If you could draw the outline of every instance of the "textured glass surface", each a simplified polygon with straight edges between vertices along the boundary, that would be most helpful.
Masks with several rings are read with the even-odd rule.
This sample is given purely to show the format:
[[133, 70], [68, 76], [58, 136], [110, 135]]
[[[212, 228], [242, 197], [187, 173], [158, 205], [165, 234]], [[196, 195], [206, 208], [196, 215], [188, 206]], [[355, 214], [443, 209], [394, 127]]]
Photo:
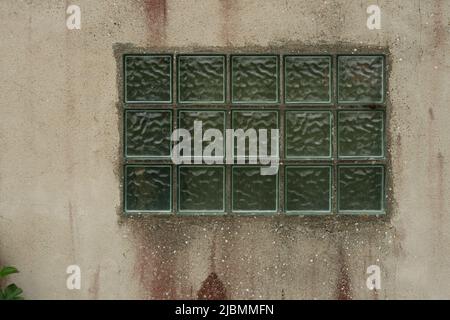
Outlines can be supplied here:
[[171, 115], [171, 111], [167, 111], [131, 110], [127, 110], [126, 112], [125, 135], [126, 139], [125, 144], [127, 157], [157, 157], [170, 156], [171, 148], [171, 143], [170, 139], [171, 131], [171, 123], [172, 119]]
[[171, 102], [171, 56], [127, 56], [125, 59], [125, 75], [126, 93], [125, 91], [126, 102]]
[[382, 111], [340, 111], [338, 114], [338, 151], [340, 157], [382, 157], [384, 141], [383, 136], [383, 122], [384, 116]]
[[134, 165], [132, 166], [127, 166], [125, 170], [126, 198], [126, 211], [171, 211], [171, 170], [170, 166], [142, 166]]
[[338, 201], [339, 211], [382, 211], [383, 209], [384, 178], [383, 167], [379, 166], [344, 166], [339, 167], [338, 182], [339, 193], [338, 196]]
[[278, 56], [232, 56], [232, 102], [240, 102], [244, 103], [259, 102], [263, 103], [278, 102]]
[[[215, 111], [207, 110], [209, 111], [185, 110], [181, 110], [179, 113], [179, 128], [188, 130], [191, 134], [191, 138], [194, 139], [194, 121], [201, 121], [202, 125], [203, 135], [207, 129], [215, 129], [219, 130], [222, 134], [222, 138], [225, 139], [225, 111]], [[205, 147], [212, 143], [208, 141], [203, 141], [202, 150], [205, 150]], [[223, 153], [225, 156], [225, 145], [223, 140]], [[192, 141], [191, 144], [192, 152], [194, 152], [194, 146]]]
[[180, 56], [178, 61], [179, 75], [179, 102], [225, 102], [225, 56]]
[[[261, 142], [261, 146], [266, 147], [267, 153], [269, 155], [271, 155], [271, 129], [278, 129], [278, 111], [249, 110], [249, 111], [240, 110], [238, 111], [233, 111], [232, 116], [232, 127], [234, 130], [239, 129], [246, 131], [249, 129], [255, 129], [256, 133], [259, 139], [259, 129], [267, 129], [267, 144]], [[247, 137], [246, 140], [245, 154], [248, 158], [249, 154], [249, 140]], [[234, 154], [236, 156], [240, 156], [237, 152], [237, 140], [235, 137]], [[259, 150], [259, 144], [260, 142], [258, 138], [258, 148], [255, 150]], [[256, 156], [252, 154], [251, 156]]]
[[224, 167], [220, 166], [181, 166], [179, 169], [179, 210], [182, 211], [218, 211], [216, 212], [224, 211]]
[[[385, 166], [388, 153], [386, 142], [386, 61], [383, 53], [365, 54], [358, 50], [357, 55], [329, 53], [324, 55], [297, 51], [280, 53], [269, 52], [253, 53], [238, 52], [229, 54], [204, 51], [180, 53], [175, 52], [131, 53], [123, 55], [123, 122], [123, 207], [125, 213], [169, 214], [173, 212], [180, 215], [223, 215], [229, 213], [248, 215], [274, 215], [281, 210], [283, 215], [370, 214], [385, 214]], [[171, 161], [172, 148], [171, 133], [175, 128], [186, 129], [191, 135], [191, 154], [193, 162], [174, 165]], [[271, 129], [279, 129], [279, 136], [273, 156], [280, 156], [280, 175], [261, 175], [261, 166], [267, 167], [260, 153], [272, 155]], [[224, 156], [232, 150], [234, 163], [229, 165], [221, 163], [207, 164], [220, 158], [195, 158], [196, 155], [218, 151], [216, 142], [222, 143]], [[220, 131], [224, 140], [215, 141], [216, 136], [203, 137], [209, 128]], [[226, 128], [234, 129], [233, 144], [227, 151]], [[201, 134], [193, 129], [195, 121], [202, 121]], [[260, 129], [265, 129], [268, 140], [261, 141]], [[237, 153], [239, 146], [244, 146], [245, 153]]]
[[296, 158], [331, 157], [331, 140], [330, 136], [331, 132], [330, 128], [331, 124], [331, 113], [327, 111], [322, 112], [302, 111], [286, 111], [286, 154], [287, 158]]
[[238, 166], [232, 168], [232, 201], [233, 211], [277, 211], [277, 179], [278, 175], [261, 175], [260, 167], [244, 166]]
[[285, 177], [286, 181], [286, 187], [285, 191], [286, 197], [286, 211], [299, 211], [310, 212], [314, 211], [327, 212], [331, 211], [330, 204], [331, 188], [330, 173], [330, 167], [300, 167], [288, 166], [286, 169], [286, 173]]
[[338, 56], [338, 98], [339, 102], [348, 102], [379, 103], [384, 101], [384, 60], [383, 56]]
[[287, 103], [327, 103], [331, 101], [330, 88], [330, 68], [331, 58], [327, 56], [287, 56], [285, 59], [285, 99]]

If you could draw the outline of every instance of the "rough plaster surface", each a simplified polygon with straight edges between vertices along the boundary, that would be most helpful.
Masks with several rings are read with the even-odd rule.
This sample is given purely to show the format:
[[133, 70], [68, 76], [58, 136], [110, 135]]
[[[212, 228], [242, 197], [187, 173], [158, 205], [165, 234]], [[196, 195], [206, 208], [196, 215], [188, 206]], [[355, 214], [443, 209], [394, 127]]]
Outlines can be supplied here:
[[[199, 0], [97, 1], [9, 0], [0, 2], [0, 89], [2, 94], [0, 124], [0, 264], [16, 265], [22, 272], [12, 277], [30, 299], [47, 298], [191, 298], [204, 297], [292, 299], [306, 298], [345, 299], [448, 298], [450, 291], [450, 189], [449, 185], [450, 131], [449, 127], [450, 47], [449, 34], [450, 2], [446, 0], [353, 1]], [[306, 47], [319, 53], [319, 46], [354, 48], [367, 46], [385, 48], [390, 51], [389, 94], [389, 141], [391, 161], [390, 215], [385, 219], [348, 219], [341, 217], [324, 220], [298, 217], [250, 218], [173, 217], [121, 218], [121, 153], [117, 45], [126, 43], [139, 48], [177, 48], [190, 51], [205, 47], [221, 47], [232, 51], [250, 47]], [[82, 30], [68, 31], [65, 24], [66, 6], [78, 3], [82, 14]], [[366, 268], [372, 264], [380, 265], [382, 272], [382, 289], [375, 293], [366, 288]], [[382, 30], [369, 31], [366, 26], [366, 7], [374, 2], [381, 7]], [[82, 272], [82, 290], [66, 290], [66, 266], [78, 264]]]

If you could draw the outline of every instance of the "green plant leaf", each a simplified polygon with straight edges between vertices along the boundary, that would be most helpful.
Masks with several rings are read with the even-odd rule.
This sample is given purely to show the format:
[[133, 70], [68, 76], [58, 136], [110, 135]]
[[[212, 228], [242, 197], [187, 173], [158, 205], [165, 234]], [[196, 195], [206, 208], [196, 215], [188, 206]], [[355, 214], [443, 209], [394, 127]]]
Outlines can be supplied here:
[[10, 285], [6, 287], [3, 293], [3, 299], [6, 300], [21, 300], [24, 298], [20, 296], [23, 292], [23, 290], [18, 287], [14, 284], [10, 284]]
[[9, 266], [5, 266], [7, 267], [3, 267], [0, 271], [0, 278], [3, 278], [9, 275], [10, 274], [19, 273], [19, 272], [15, 267]]

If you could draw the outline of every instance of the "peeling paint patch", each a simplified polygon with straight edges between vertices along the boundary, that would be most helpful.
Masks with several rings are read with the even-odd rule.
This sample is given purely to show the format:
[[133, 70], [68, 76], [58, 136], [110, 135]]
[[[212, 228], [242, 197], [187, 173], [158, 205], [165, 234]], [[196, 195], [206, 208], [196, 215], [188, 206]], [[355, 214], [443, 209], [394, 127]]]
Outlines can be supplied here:
[[197, 294], [199, 300], [226, 300], [226, 290], [223, 284], [214, 271], [204, 280], [200, 289]]

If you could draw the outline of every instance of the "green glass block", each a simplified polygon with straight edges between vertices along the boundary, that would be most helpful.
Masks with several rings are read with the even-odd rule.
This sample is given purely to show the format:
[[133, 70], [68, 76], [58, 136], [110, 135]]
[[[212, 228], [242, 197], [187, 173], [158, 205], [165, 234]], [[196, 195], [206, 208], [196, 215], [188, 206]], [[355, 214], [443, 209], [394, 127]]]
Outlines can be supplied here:
[[[225, 153], [225, 124], [226, 118], [225, 111], [221, 110], [179, 110], [178, 127], [181, 129], [185, 129], [189, 131], [193, 140], [194, 138], [194, 125], [195, 121], [201, 121], [203, 134], [209, 129], [216, 129], [220, 131], [222, 135], [223, 155], [224, 157]], [[212, 142], [209, 141], [202, 141], [202, 150], [204, 151], [207, 146]], [[195, 142], [191, 141], [191, 149], [194, 153], [194, 143]], [[217, 156], [216, 154], [212, 154], [213, 156]], [[194, 158], [196, 156], [193, 154]]]
[[342, 103], [380, 103], [384, 102], [384, 56], [338, 56], [338, 101]]
[[285, 170], [285, 195], [286, 211], [294, 213], [330, 213], [331, 209], [331, 167], [327, 166], [287, 166]]
[[232, 77], [231, 81], [232, 85], [232, 103], [275, 103], [279, 101], [278, 94], [279, 91], [278, 86], [279, 81], [278, 58], [277, 56], [232, 56]]
[[343, 213], [348, 212], [352, 212], [356, 213], [361, 212], [383, 213], [384, 209], [384, 167], [380, 166], [340, 166], [338, 169], [338, 211]]
[[[245, 132], [250, 129], [254, 129], [259, 140], [254, 143], [257, 147], [255, 152], [258, 152], [260, 145], [267, 150], [267, 155], [271, 155], [271, 150], [272, 146], [271, 139], [271, 129], [278, 129], [278, 111], [272, 110], [236, 110], [232, 112], [232, 127], [234, 130], [241, 129]], [[259, 129], [267, 129], [267, 144], [263, 143], [259, 138]], [[250, 155], [249, 144], [250, 139], [247, 137], [245, 142], [245, 157], [254, 157], [259, 154], [254, 154]], [[244, 155], [238, 153], [238, 139], [234, 137], [234, 157], [240, 157]], [[276, 155], [278, 155], [278, 147], [276, 150]]]
[[332, 114], [328, 111], [286, 111], [286, 158], [330, 158], [332, 154], [331, 147], [331, 132]]
[[171, 86], [172, 60], [171, 56], [165, 55], [151, 55], [143, 56], [125, 56], [125, 101], [128, 103], [169, 103], [172, 101]]
[[384, 155], [384, 115], [383, 111], [340, 111], [338, 114], [338, 154], [340, 158], [383, 157]]
[[169, 157], [171, 153], [172, 113], [168, 110], [126, 110], [125, 115], [125, 156], [130, 158], [137, 157]]
[[285, 56], [285, 97], [286, 103], [331, 103], [331, 57], [327, 56]]
[[261, 167], [255, 166], [234, 166], [232, 169], [232, 210], [236, 212], [248, 212], [252, 213], [265, 212], [276, 212], [278, 208], [278, 174], [274, 175], [261, 175]]
[[225, 70], [225, 56], [197, 56], [178, 56], [178, 68], [179, 102], [184, 103], [225, 103], [225, 85], [226, 81]]
[[192, 211], [200, 213], [205, 212], [224, 212], [225, 210], [224, 198], [225, 182], [225, 170], [224, 166], [179, 166], [179, 184], [178, 191], [179, 211], [182, 212], [193, 212]]
[[125, 212], [171, 212], [171, 166], [165, 166], [135, 165], [129, 165], [125, 167]]

